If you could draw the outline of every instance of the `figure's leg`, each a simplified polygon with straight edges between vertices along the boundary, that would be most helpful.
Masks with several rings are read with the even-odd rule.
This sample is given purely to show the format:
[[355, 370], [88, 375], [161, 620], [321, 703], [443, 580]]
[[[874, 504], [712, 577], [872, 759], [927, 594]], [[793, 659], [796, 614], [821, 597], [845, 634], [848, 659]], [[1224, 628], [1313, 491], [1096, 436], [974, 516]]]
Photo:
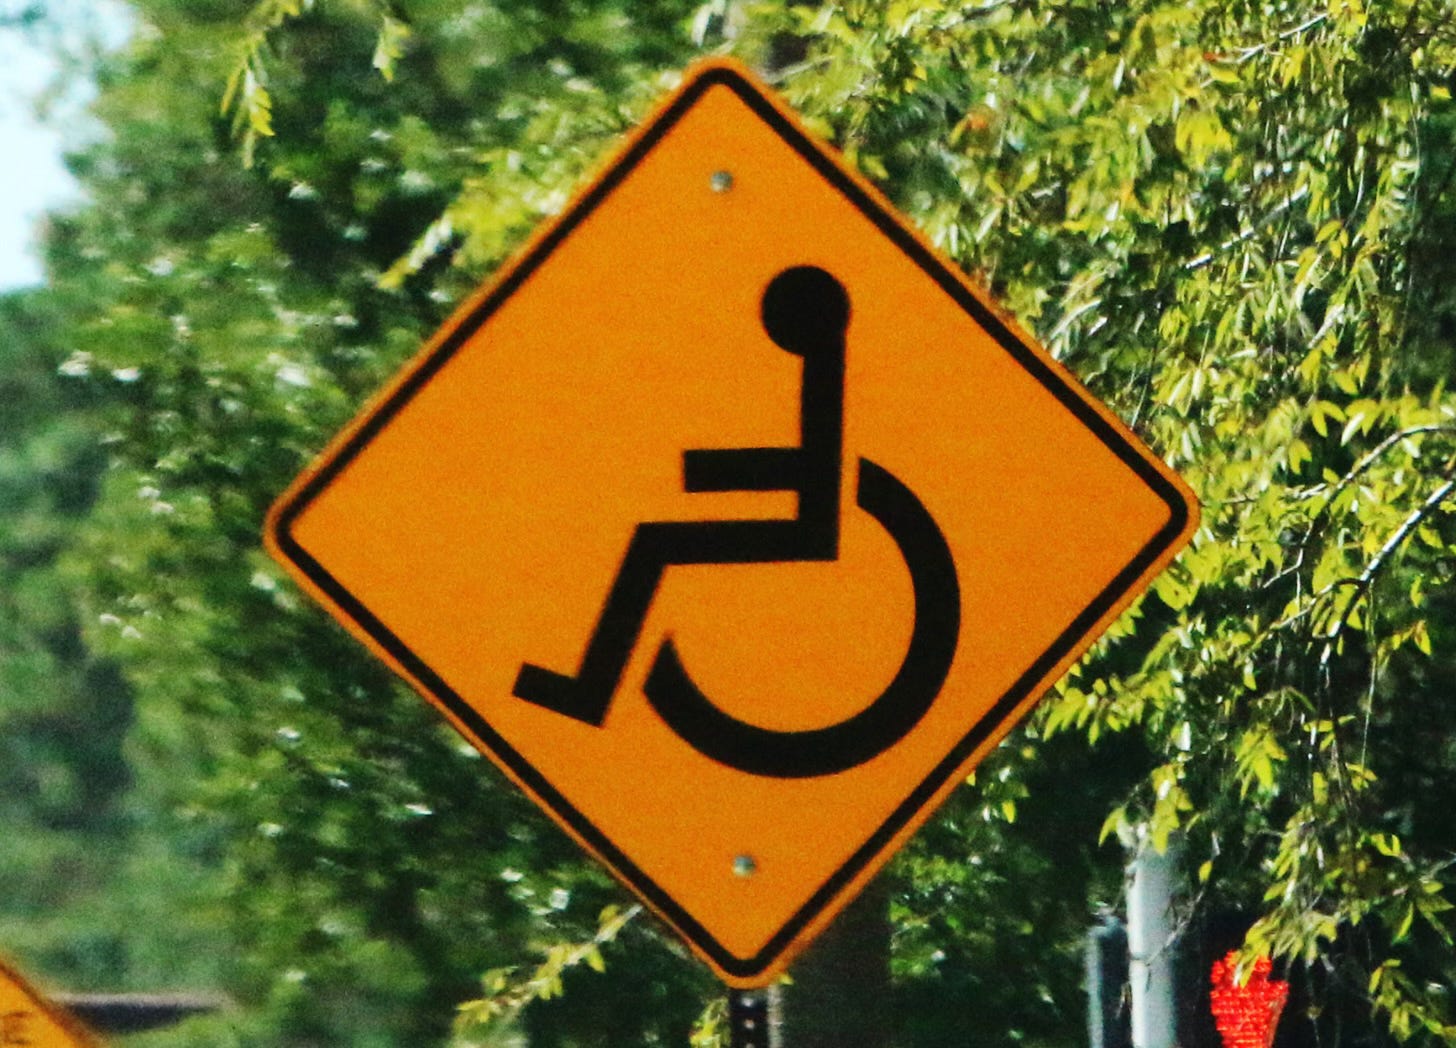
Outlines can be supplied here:
[[515, 696], [598, 727], [604, 720], [609, 704], [632, 653], [666, 565], [663, 556], [663, 524], [643, 524], [636, 528], [576, 675], [566, 675], [528, 663], [522, 665], [512, 691]]
[[522, 665], [512, 690], [515, 696], [598, 727], [604, 720], [613, 695], [640, 636], [650, 606], [667, 565], [754, 563], [812, 560], [812, 542], [797, 521], [720, 521], [712, 522], [654, 522], [637, 526], [575, 676], [563, 674], [528, 663]]

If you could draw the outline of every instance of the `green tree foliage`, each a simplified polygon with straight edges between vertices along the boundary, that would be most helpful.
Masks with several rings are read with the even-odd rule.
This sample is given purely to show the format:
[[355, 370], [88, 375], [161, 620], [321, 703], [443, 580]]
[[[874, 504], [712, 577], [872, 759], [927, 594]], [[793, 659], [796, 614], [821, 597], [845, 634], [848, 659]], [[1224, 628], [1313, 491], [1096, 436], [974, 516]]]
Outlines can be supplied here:
[[817, 128], [1191, 480], [1206, 509], [1194, 546], [1046, 703], [1030, 731], [996, 757], [897, 866], [897, 965], [906, 1036], [923, 1045], [962, 1043], [946, 1002], [978, 1002], [978, 1043], [1078, 1041], [1075, 937], [1095, 901], [1116, 902], [1118, 858], [1095, 834], [1185, 836], [1198, 905], [1244, 908], [1253, 946], [1307, 967], [1325, 1043], [1456, 1042], [1447, 990], [1456, 974], [1447, 921], [1454, 738], [1440, 714], [1452, 637], [1453, 337], [1451, 234], [1456, 233], [1456, 20], [1448, 0], [1045, 0], [771, 3], [577, 2], [136, 0], [142, 31], [108, 74], [97, 110], [112, 137], [76, 159], [95, 202], [56, 227], [50, 264], [66, 301], [67, 365], [111, 404], [101, 497], [73, 560], [93, 646], [126, 667], [147, 762], [171, 766], [169, 809], [216, 849], [238, 949], [229, 977], [250, 1008], [239, 1044], [432, 1044], [468, 997], [462, 1039], [554, 1045], [682, 1043], [708, 985], [642, 921], [598, 923], [617, 892], [282, 578], [257, 549], [264, 507], [475, 281], [497, 266], [697, 49], [727, 49], [764, 68]]
[[1205, 521], [1192, 549], [1098, 655], [1061, 687], [1039, 721], [1043, 732], [1138, 732], [1157, 758], [1145, 786], [1112, 813], [1108, 829], [1142, 827], [1160, 842], [1176, 829], [1192, 836], [1206, 890], [1263, 910], [1249, 941], [1286, 959], [1322, 960], [1331, 999], [1368, 995], [1396, 1037], [1453, 1038], [1445, 993], [1453, 978], [1445, 894], [1452, 839], [1444, 817], [1413, 800], [1449, 789], [1449, 744], [1430, 738], [1439, 690], [1430, 684], [1434, 593], [1450, 575], [1451, 411], [1444, 381], [1451, 361], [1449, 260], [1433, 246], [1451, 218], [1450, 90], [1456, 43], [1449, 4], [1336, 2], [1315, 4], [845, 4], [793, 10], [780, 29], [818, 35], [789, 95], [830, 122], [840, 143], [947, 249], [991, 281], [1025, 322], [1186, 474], [1205, 502]]
[[[600, 139], [628, 124], [605, 100], [640, 78], [632, 62], [667, 63], [680, 11], [604, 3], [593, 26], [577, 11], [418, 4], [413, 14], [433, 31], [411, 35], [393, 86], [377, 68], [381, 12], [370, 4], [287, 8], [286, 33], [255, 40], [256, 20], [239, 27], [237, 4], [139, 3], [136, 41], [105, 73], [95, 110], [112, 135], [73, 161], [95, 203], [55, 223], [50, 268], [69, 305], [65, 370], [110, 402], [102, 496], [72, 557], [94, 649], [124, 664], [137, 696], [137, 760], [163, 770], [156, 796], [176, 831], [206, 842], [232, 935], [224, 977], [245, 1008], [226, 1022], [239, 1044], [438, 1044], [449, 1031], [456, 1004], [478, 992], [480, 973], [528, 960], [538, 944], [591, 933], [615, 890], [391, 676], [283, 583], [257, 544], [262, 512], [284, 483], [439, 320], [469, 278], [440, 269], [383, 289], [379, 279], [456, 195], [478, 156], [523, 138], [549, 96], [590, 98], [589, 77], [601, 75], [598, 110], [575, 117]], [[594, 1024], [645, 1044], [675, 1029], [680, 1042], [699, 1006], [701, 974], [658, 945], [622, 984], [649, 992], [659, 968], [684, 992], [649, 1012], [624, 991], [602, 995]], [[266, 64], [273, 132], [250, 168], [239, 164], [220, 99], [242, 56]], [[520, 232], [550, 201], [535, 200], [508, 220]], [[623, 934], [626, 944], [654, 941], [639, 922]], [[562, 1017], [547, 1008], [528, 1021], [547, 1028]]]
[[[35, 293], [0, 300], [0, 506], [7, 524], [0, 534], [0, 695], [0, 792], [10, 801], [0, 812], [0, 837], [17, 845], [0, 849], [1, 881], [20, 888], [4, 894], [5, 941], [24, 937], [21, 919], [43, 914], [61, 920], [107, 880], [107, 860], [94, 850], [124, 839], [119, 801], [128, 786], [128, 768], [121, 749], [131, 717], [131, 695], [113, 665], [89, 658], [81, 641], [80, 626], [55, 566], [68, 538], [94, 500], [100, 457], [83, 392], [59, 383], [52, 314]], [[73, 937], [71, 950], [104, 953], [120, 948], [116, 936]], [[33, 939], [54, 941], [56, 936], [38, 932]]]
[[[149, 775], [137, 775], [134, 694], [116, 662], [97, 655], [84, 643], [82, 615], [62, 562], [97, 494], [105, 461], [93, 392], [57, 371], [67, 355], [60, 339], [62, 304], [47, 290], [13, 294], [0, 301], [0, 589], [0, 797], [0, 884], [0, 946], [9, 958], [46, 976], [46, 984], [68, 989], [135, 990], [210, 982], [219, 935], [187, 908], [194, 875], [192, 842], [158, 814], [149, 797]], [[144, 937], [133, 933], [139, 923], [151, 929]]]

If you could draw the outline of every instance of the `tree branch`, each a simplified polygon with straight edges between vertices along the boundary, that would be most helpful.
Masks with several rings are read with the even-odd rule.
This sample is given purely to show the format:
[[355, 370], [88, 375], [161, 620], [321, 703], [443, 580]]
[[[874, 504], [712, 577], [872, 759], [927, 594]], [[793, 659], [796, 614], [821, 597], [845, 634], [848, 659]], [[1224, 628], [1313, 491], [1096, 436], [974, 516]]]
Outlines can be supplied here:
[[1362, 587], [1368, 587], [1385, 562], [1423, 521], [1428, 516], [1437, 509], [1456, 487], [1456, 477], [1448, 480], [1429, 495], [1420, 506], [1413, 510], [1370, 560], [1355, 582]]
[[1298, 189], [1283, 201], [1277, 205], [1253, 226], [1244, 232], [1222, 243], [1215, 249], [1186, 262], [1183, 267], [1187, 271], [1194, 271], [1208, 264], [1227, 250], [1254, 237], [1275, 219], [1308, 196], [1309, 190], [1308, 185]]

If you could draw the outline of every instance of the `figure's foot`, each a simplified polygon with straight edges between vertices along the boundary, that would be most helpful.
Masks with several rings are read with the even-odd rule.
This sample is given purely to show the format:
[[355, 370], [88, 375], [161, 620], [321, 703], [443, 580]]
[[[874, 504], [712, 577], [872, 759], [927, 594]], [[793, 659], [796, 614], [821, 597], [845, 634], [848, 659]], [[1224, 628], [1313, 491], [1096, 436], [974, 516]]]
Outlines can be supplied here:
[[593, 687], [574, 676], [566, 675], [530, 664], [522, 664], [513, 688], [513, 694], [517, 697], [598, 728], [604, 720], [611, 698], [611, 691]]

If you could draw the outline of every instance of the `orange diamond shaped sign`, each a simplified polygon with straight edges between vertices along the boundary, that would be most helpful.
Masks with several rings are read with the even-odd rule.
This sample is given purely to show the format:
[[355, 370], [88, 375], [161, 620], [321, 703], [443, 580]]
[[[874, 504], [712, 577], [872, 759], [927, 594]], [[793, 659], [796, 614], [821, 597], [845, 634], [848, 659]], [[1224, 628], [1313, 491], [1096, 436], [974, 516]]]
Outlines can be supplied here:
[[895, 215], [888, 204], [734, 63], [701, 64], [576, 200], [454, 318], [274, 506], [267, 528], [269, 548], [316, 597], [684, 937], [727, 983], [747, 988], [771, 981], [1187, 541], [1197, 520], [1192, 495], [1140, 442]]

